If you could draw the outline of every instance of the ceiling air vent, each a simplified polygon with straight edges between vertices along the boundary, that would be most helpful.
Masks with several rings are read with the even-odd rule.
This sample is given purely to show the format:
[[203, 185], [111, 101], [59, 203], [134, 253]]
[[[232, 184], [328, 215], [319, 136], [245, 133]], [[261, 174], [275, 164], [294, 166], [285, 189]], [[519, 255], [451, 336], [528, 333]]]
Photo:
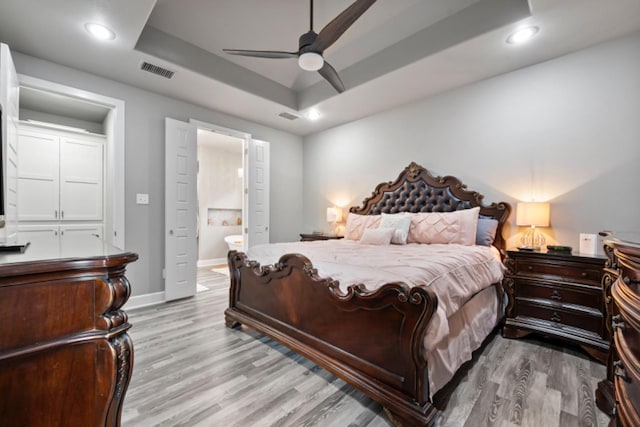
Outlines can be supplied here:
[[148, 72], [164, 77], [168, 79], [171, 79], [175, 73], [175, 72], [159, 66], [144, 61], [141, 65], [141, 69]]
[[300, 117], [296, 115], [291, 113], [285, 112], [283, 112], [279, 114], [279, 116], [288, 120], [292, 120], [291, 121], [295, 120], [299, 118]]

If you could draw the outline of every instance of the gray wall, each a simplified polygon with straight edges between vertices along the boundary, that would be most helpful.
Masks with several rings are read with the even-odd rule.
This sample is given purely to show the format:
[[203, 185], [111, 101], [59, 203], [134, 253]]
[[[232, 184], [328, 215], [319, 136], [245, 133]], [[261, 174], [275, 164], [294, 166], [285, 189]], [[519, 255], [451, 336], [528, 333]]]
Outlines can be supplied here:
[[[594, 233], [601, 230], [640, 231], [640, 194], [638, 190], [640, 157], [640, 32], [630, 36], [461, 88], [307, 137], [304, 144], [304, 202], [305, 230], [326, 229], [325, 208], [333, 204], [359, 205], [380, 181], [393, 180], [413, 160], [438, 174], [457, 176], [472, 189], [484, 194], [486, 202], [505, 201], [515, 204], [519, 200], [551, 201], [551, 228], [541, 229], [547, 236], [547, 242], [578, 246], [580, 232]], [[520, 243], [513, 213], [505, 233], [511, 246]], [[423, 76], [430, 80], [439, 76]]]
[[[270, 142], [271, 158], [271, 213], [270, 235], [273, 242], [295, 240], [301, 228], [302, 208], [301, 192], [302, 170], [302, 141], [300, 137], [144, 90], [16, 52], [12, 53], [18, 73], [123, 100], [125, 104], [125, 164], [125, 249], [139, 253], [140, 259], [129, 267], [127, 275], [131, 283], [133, 296], [164, 291], [164, 281], [161, 276], [164, 260], [164, 118], [169, 117], [184, 121], [194, 119], [249, 133], [257, 139]], [[148, 206], [135, 204], [135, 193], [149, 193], [150, 202]]]

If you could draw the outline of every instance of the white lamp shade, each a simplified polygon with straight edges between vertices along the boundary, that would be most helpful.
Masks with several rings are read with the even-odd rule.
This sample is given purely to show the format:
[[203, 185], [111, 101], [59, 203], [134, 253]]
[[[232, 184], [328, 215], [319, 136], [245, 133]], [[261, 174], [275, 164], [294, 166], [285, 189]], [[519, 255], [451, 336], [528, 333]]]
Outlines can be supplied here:
[[326, 211], [326, 218], [327, 222], [339, 222], [341, 219], [341, 209], [336, 207], [328, 207]]
[[324, 61], [323, 57], [319, 54], [314, 52], [307, 52], [300, 55], [298, 59], [299, 66], [303, 69], [307, 71], [316, 71], [320, 69], [324, 65]]
[[549, 226], [550, 210], [550, 204], [546, 202], [519, 202], [517, 205], [517, 209], [516, 222], [518, 226], [528, 226], [547, 227]]

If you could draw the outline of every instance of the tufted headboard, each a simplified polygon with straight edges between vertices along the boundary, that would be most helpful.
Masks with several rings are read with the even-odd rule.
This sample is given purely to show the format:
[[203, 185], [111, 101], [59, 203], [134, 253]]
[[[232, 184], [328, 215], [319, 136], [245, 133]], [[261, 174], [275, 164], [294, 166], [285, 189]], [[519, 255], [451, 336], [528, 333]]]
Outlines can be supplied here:
[[349, 212], [364, 215], [378, 215], [382, 213], [416, 212], [448, 212], [476, 207], [480, 207], [480, 215], [496, 219], [498, 223], [494, 245], [500, 250], [505, 250], [505, 241], [501, 231], [511, 211], [510, 205], [505, 202], [496, 203], [486, 206], [481, 202], [484, 196], [474, 191], [468, 191], [458, 178], [452, 176], [438, 177], [431, 176], [430, 171], [413, 162], [405, 168], [394, 182], [387, 182], [378, 184], [371, 196], [364, 199], [362, 207], [352, 207]]

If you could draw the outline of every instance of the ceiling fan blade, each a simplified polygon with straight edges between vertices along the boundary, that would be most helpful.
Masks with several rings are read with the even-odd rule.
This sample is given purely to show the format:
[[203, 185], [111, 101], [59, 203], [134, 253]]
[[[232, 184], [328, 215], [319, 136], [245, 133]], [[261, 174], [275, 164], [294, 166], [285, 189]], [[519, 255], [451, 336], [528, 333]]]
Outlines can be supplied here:
[[321, 69], [318, 70], [318, 73], [324, 78], [340, 93], [345, 92], [345, 87], [337, 72], [330, 64], [325, 61]]
[[298, 52], [271, 51], [249, 50], [241, 50], [227, 49], [223, 49], [224, 52], [229, 54], [243, 56], [255, 57], [276, 59], [285, 58], [295, 58], [298, 56]]
[[322, 52], [340, 38], [341, 35], [373, 4], [377, 0], [357, 0], [348, 7], [322, 29], [319, 33], [317, 38], [311, 47], [311, 50], [318, 52]]

